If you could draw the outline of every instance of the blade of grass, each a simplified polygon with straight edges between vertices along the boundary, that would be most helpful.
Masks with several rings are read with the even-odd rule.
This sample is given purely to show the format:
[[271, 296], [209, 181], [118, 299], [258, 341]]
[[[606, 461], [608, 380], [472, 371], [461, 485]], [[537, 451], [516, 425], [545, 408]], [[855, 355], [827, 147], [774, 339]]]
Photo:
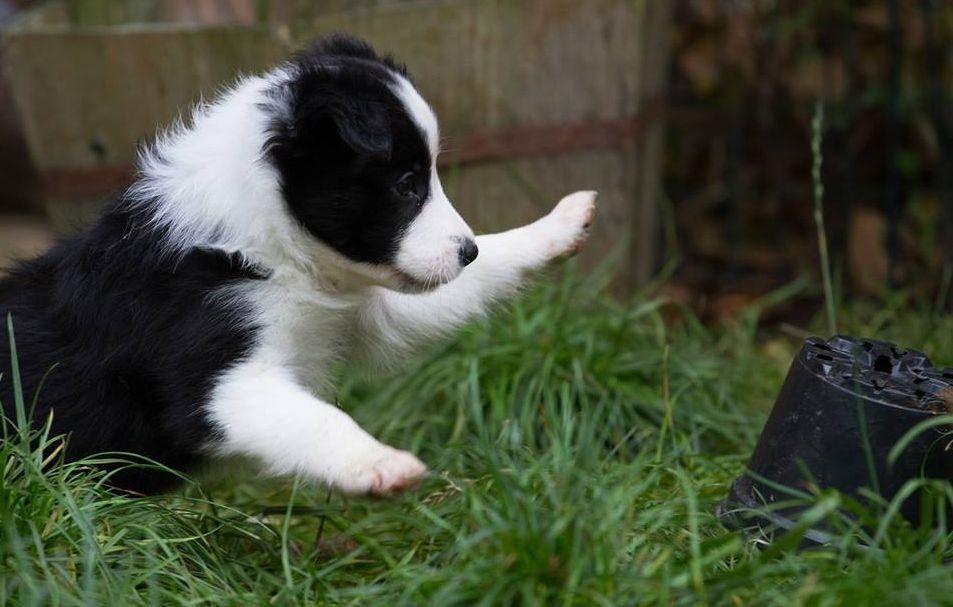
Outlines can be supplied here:
[[817, 233], [817, 240], [819, 252], [824, 293], [828, 332], [831, 336], [837, 334], [837, 321], [831, 274], [831, 265], [825, 228], [823, 200], [824, 194], [824, 187], [822, 177], [823, 149], [824, 107], [823, 101], [818, 100], [816, 104], [812, 124], [812, 133], [811, 146], [813, 162], [812, 167], [812, 174], [814, 201], [814, 217]]

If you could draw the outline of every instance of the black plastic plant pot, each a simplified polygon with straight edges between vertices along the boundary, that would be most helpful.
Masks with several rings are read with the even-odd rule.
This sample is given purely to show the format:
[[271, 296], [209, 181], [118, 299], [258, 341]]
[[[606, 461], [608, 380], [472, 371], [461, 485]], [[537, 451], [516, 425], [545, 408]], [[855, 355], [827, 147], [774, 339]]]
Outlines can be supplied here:
[[[948, 450], [950, 426], [936, 426], [913, 434], [913, 438], [891, 463], [889, 453], [918, 424], [936, 416], [953, 412], [953, 369], [936, 369], [922, 352], [901, 349], [889, 343], [838, 336], [826, 342], [818, 338], [807, 339], [791, 367], [744, 475], [733, 483], [728, 499], [718, 507], [718, 515], [731, 527], [768, 532], [768, 536], [792, 527], [807, 506], [793, 497], [832, 488], [863, 502], [876, 493], [889, 501], [908, 480], [922, 477], [953, 479], [953, 450]], [[914, 524], [919, 521], [921, 494], [916, 492], [902, 502], [900, 513]], [[827, 534], [817, 526], [805, 533], [806, 540], [823, 543]]]

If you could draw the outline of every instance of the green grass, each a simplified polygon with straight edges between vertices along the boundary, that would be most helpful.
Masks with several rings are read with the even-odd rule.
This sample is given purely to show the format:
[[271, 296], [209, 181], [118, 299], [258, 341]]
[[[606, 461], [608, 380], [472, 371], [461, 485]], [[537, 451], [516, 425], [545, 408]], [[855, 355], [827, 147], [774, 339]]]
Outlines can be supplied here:
[[[709, 331], [682, 310], [664, 323], [660, 302], [637, 298], [623, 306], [601, 296], [593, 284], [567, 282], [540, 290], [463, 334], [410, 371], [382, 381], [345, 376], [339, 396], [344, 407], [381, 439], [418, 452], [434, 472], [418, 491], [394, 502], [347, 499], [301, 482], [222, 479], [163, 498], [133, 499], [110, 493], [88, 464], [55, 465], [55, 437], [25, 437], [12, 427], [0, 451], [0, 605], [98, 605], [127, 604], [238, 605], [365, 604], [403, 605], [864, 604], [941, 604], [953, 598], [953, 571], [943, 563], [953, 556], [952, 536], [945, 531], [919, 530], [889, 518], [876, 541], [855, 525], [844, 525], [830, 548], [797, 553], [797, 536], [764, 550], [722, 527], [711, 511], [743, 467], [798, 343], [795, 338], [756, 333], [755, 311], [730, 328]], [[941, 362], [953, 362], [953, 319], [909, 312], [909, 303], [898, 298], [884, 306], [855, 307], [840, 318], [844, 332], [868, 333], [927, 348]], [[834, 493], [817, 497], [813, 514], [828, 517], [845, 502]]]

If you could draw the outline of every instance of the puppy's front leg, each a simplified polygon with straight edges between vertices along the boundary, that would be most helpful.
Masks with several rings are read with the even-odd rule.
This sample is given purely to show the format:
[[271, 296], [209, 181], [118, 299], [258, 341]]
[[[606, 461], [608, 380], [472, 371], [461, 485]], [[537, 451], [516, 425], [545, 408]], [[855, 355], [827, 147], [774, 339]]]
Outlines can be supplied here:
[[407, 294], [381, 289], [369, 301], [361, 315], [359, 336], [362, 341], [355, 355], [360, 360], [387, 366], [458, 327], [474, 317], [484, 313], [492, 302], [511, 296], [527, 283], [529, 277], [555, 260], [571, 256], [581, 247], [586, 238], [595, 213], [596, 192], [580, 191], [563, 198], [549, 214], [528, 225], [500, 233], [477, 236], [479, 255], [456, 279], [432, 292], [424, 294]]
[[414, 455], [380, 443], [339, 408], [316, 398], [295, 382], [290, 373], [280, 367], [263, 366], [252, 362], [243, 364], [226, 373], [214, 391], [206, 413], [222, 436], [211, 445], [216, 454], [250, 456], [263, 464], [267, 472], [277, 475], [298, 474], [351, 494], [389, 495], [415, 484], [427, 469]]
[[[460, 278], [465, 278], [483, 258], [483, 264], [478, 268], [487, 276], [479, 277], [485, 279], [507, 279], [521, 281], [527, 273], [541, 269], [553, 261], [570, 257], [579, 251], [587, 236], [595, 214], [597, 193], [593, 191], [579, 191], [564, 197], [547, 215], [528, 225], [501, 233], [479, 236], [477, 240], [480, 255], [473, 265], [465, 269]], [[457, 280], [442, 288], [452, 289]], [[504, 284], [509, 284], [509, 280], [504, 280]]]

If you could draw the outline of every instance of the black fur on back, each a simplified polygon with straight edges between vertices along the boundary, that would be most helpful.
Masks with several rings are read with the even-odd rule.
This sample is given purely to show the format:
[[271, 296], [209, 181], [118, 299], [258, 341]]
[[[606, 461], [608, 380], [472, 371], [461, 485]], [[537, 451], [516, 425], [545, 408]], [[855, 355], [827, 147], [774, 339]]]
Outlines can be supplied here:
[[[0, 354], [0, 398], [6, 418], [15, 419], [6, 324], [7, 314], [12, 316], [24, 394], [29, 404], [46, 374], [33, 417], [34, 425], [41, 425], [52, 411], [52, 433], [68, 435], [67, 458], [71, 460], [103, 452], [118, 451], [140, 454], [178, 470], [192, 470], [201, 459], [201, 449], [215, 434], [200, 411], [218, 372], [245, 356], [252, 344], [255, 328], [248, 325], [248, 314], [237, 301], [213, 296], [227, 287], [264, 278], [263, 274], [243, 263], [241, 258], [214, 250], [193, 249], [179, 259], [162, 251], [160, 233], [136, 223], [131, 213], [117, 206], [87, 231], [58, 243], [49, 253], [17, 267], [0, 282], [0, 316], [3, 320]], [[173, 476], [137, 469], [117, 473], [115, 486], [142, 493], [162, 491], [174, 484]]]

